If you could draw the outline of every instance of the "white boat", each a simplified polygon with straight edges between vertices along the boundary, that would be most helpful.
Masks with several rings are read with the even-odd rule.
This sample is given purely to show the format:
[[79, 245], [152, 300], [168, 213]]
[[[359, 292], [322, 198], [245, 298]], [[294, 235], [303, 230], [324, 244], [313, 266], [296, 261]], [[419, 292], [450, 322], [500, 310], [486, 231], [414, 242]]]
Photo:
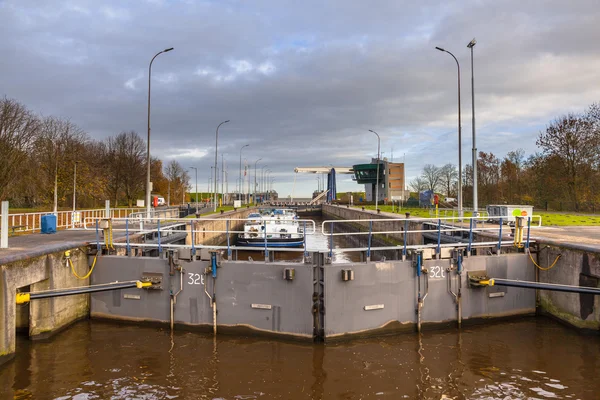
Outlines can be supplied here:
[[273, 209], [269, 210], [260, 210], [256, 213], [252, 213], [248, 216], [247, 221], [244, 225], [244, 233], [238, 234], [237, 244], [240, 246], [261, 247], [265, 247], [265, 242], [268, 247], [301, 247], [304, 243], [304, 234], [300, 226], [297, 215], [293, 210], [287, 209]]

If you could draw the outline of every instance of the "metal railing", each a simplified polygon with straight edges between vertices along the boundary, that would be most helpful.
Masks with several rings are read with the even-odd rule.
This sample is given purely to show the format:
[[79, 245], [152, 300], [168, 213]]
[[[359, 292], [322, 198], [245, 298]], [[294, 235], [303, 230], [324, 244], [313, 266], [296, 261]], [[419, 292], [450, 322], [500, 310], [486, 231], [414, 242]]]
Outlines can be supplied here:
[[[245, 231], [231, 228], [249, 221], [245, 219], [203, 218], [199, 219], [161, 218], [124, 218], [112, 220], [112, 231], [117, 232], [125, 232], [125, 242], [110, 243], [115, 247], [126, 247], [128, 255], [132, 247], [159, 249], [191, 248], [193, 252], [202, 248], [227, 250], [229, 256], [233, 250], [264, 250], [266, 255], [273, 250], [287, 252], [303, 252], [307, 255], [311, 251], [324, 251], [308, 249], [305, 236], [319, 233], [327, 238], [330, 258], [334, 252], [363, 252], [369, 257], [373, 251], [396, 250], [406, 256], [410, 250], [432, 249], [439, 256], [444, 248], [461, 248], [469, 252], [474, 248], [496, 248], [499, 254], [501, 248], [517, 245], [529, 249], [531, 230], [537, 227], [532, 221], [540, 216], [527, 217], [520, 236], [526, 238], [523, 243], [518, 243], [514, 240], [505, 240], [507, 230], [502, 225], [479, 227], [477, 222], [486, 217], [475, 217], [465, 218], [459, 223], [452, 222], [455, 218], [364, 219], [358, 220], [327, 220], [322, 222], [321, 231], [317, 232], [315, 222], [311, 220], [298, 220], [305, 232], [303, 246], [299, 248], [271, 248], [265, 236], [264, 247], [236, 246], [231, 243], [231, 237]], [[334, 237], [362, 235], [367, 237], [367, 245], [359, 247], [334, 247]], [[205, 236], [207, 234], [225, 234], [228, 242], [224, 245], [209, 245], [198, 242], [199, 235]], [[396, 239], [402, 241], [401, 245], [372, 246], [373, 240], [378, 235], [397, 235]], [[174, 244], [165, 239], [168, 235], [182, 231], [181, 226], [185, 224], [186, 240], [190, 239], [191, 244]], [[156, 234], [156, 239], [151, 243], [131, 243], [131, 235], [152, 234]], [[410, 235], [425, 235], [436, 243], [424, 244], [409, 244]], [[218, 222], [225, 223], [225, 229], [218, 229], [214, 225], [209, 229], [204, 225], [201, 230], [195, 228], [195, 223]], [[338, 224], [354, 224], [358, 231], [348, 232], [347, 226], [336, 230]], [[383, 226], [387, 223], [396, 223], [396, 229]], [[474, 235], [484, 235], [483, 241], [474, 240]], [[100, 241], [97, 233], [97, 248], [107, 243]], [[410, 229], [411, 224], [418, 224], [418, 229]], [[93, 224], [98, 232], [98, 219]]]
[[33, 233], [41, 230], [41, 222], [42, 216], [49, 215], [56, 215], [56, 221], [57, 229], [62, 229], [82, 227], [84, 219], [117, 218], [124, 218], [133, 213], [138, 212], [141, 208], [110, 208], [108, 217], [104, 207], [103, 209], [92, 209], [71, 211], [45, 212], [21, 213], [8, 214], [8, 227], [15, 232], [22, 232]]

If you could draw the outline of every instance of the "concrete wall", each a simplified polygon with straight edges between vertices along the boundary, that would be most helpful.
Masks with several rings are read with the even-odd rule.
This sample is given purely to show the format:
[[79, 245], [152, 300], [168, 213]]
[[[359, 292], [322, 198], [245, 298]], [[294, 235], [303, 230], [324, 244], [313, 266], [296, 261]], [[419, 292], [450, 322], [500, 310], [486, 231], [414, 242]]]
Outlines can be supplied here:
[[[223, 215], [218, 214], [208, 215], [199, 219], [191, 220], [189, 225], [186, 228], [188, 235], [186, 242], [187, 246], [192, 244], [192, 237], [189, 233], [191, 228], [191, 224], [193, 223], [195, 233], [194, 236], [194, 243], [197, 245], [216, 245], [222, 243], [228, 239], [226, 233], [218, 233], [227, 231], [227, 219], [240, 219], [240, 221], [230, 221], [229, 231], [243, 231], [244, 220], [241, 219], [246, 219], [251, 212], [255, 212], [256, 208], [243, 208], [233, 212], [229, 212]], [[231, 234], [230, 239], [234, 245], [238, 234]], [[211, 221], [207, 219], [214, 219], [219, 217], [219, 221]], [[218, 232], [210, 232], [212, 231], [220, 231]]]
[[[589, 247], [551, 244], [544, 241], [539, 241], [540, 252], [536, 261], [542, 268], [548, 268], [554, 261], [558, 255], [563, 255], [553, 267], [548, 271], [538, 270], [539, 282], [579, 286], [600, 287], [600, 249]], [[596, 331], [600, 329], [600, 297], [589, 294], [567, 293], [541, 290], [538, 294], [538, 299], [540, 310], [576, 327]]]
[[[67, 267], [64, 252], [60, 251], [31, 259], [22, 260], [0, 266], [1, 279], [0, 284], [0, 319], [2, 323], [0, 327], [0, 364], [3, 359], [11, 358], [16, 349], [15, 335], [17, 324], [17, 307], [23, 307], [16, 304], [15, 298], [17, 289], [29, 286], [32, 293], [42, 290], [89, 285], [89, 279], [79, 280], [71, 272], [71, 268]], [[46, 337], [60, 330], [76, 320], [87, 316], [89, 308], [89, 295], [79, 295], [48, 299], [34, 300], [29, 305], [29, 315], [27, 319], [22, 314], [19, 322], [20, 328], [28, 327], [29, 334], [32, 338], [41, 337]], [[85, 275], [89, 269], [88, 264], [88, 259], [85, 248], [76, 248], [71, 251], [75, 270], [81, 276]]]
[[[372, 228], [374, 232], [381, 231], [393, 231], [402, 232], [406, 223], [400, 218], [405, 218], [405, 214], [399, 214], [392, 216], [385, 214], [378, 214], [374, 211], [364, 210], [353, 208], [323, 204], [323, 219], [363, 220], [376, 219], [386, 219], [399, 218], [397, 222], [393, 221], [379, 222], [373, 221]], [[388, 234], [378, 235], [395, 244], [403, 244], [404, 238], [402, 233], [393, 234]], [[422, 244], [422, 235], [419, 233], [410, 233], [407, 238], [407, 244], [410, 245]], [[343, 225], [352, 225], [355, 232], [360, 228], [365, 231], [369, 230], [369, 222], [354, 222]], [[419, 230], [423, 229], [421, 223], [414, 222], [410, 222], [408, 230]]]

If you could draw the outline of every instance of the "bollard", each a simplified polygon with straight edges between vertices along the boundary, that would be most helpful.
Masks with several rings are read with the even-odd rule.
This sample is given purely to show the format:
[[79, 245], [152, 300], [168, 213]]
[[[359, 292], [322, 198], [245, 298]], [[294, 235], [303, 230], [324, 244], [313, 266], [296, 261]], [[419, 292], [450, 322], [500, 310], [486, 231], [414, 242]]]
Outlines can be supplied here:
[[406, 212], [405, 215], [407, 219], [410, 218], [410, 212]]

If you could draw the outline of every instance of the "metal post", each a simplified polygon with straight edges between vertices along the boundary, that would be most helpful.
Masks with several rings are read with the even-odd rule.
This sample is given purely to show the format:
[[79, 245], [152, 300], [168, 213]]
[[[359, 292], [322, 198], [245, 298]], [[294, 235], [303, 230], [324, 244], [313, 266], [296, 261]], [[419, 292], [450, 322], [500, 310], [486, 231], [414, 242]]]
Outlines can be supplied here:
[[[77, 161], [75, 161], [74, 165], [74, 169], [73, 188], [73, 214], [76, 210], [76, 185], [77, 167]], [[74, 228], [74, 224], [73, 222], [73, 226]]]
[[1, 219], [0, 224], [0, 248], [8, 248], [8, 235], [9, 205], [9, 201], [2, 201], [1, 206], [0, 215]]
[[110, 200], [105, 200], [105, 218], [107, 219], [111, 218], [110, 211]]
[[196, 208], [196, 212], [198, 212], [198, 192], [197, 175], [197, 167], [189, 167], [190, 169], [194, 169], [195, 171], [195, 192]]
[[126, 255], [129, 256], [131, 255], [130, 241], [129, 232], [129, 220], [127, 216], [126, 219], [126, 228], [125, 226], [126, 232]]
[[239, 179], [239, 188], [238, 192], [240, 197], [240, 201], [242, 198], [243, 187], [242, 182], [242, 163], [241, 165], [242, 157], [242, 152], [243, 148], [250, 146], [247, 144], [240, 148], [240, 160]]
[[376, 212], [378, 209], [378, 198], [379, 178], [379, 173], [380, 145], [380, 137], [378, 133], [372, 130], [368, 130], [371, 132], [377, 135], [378, 141], [377, 161], [377, 165], [376, 186], [376, 191], [375, 208]]
[[474, 217], [478, 216], [478, 193], [477, 160], [476, 136], [475, 119], [475, 109], [474, 86], [474, 79], [473, 56], [473, 48], [476, 43], [475, 37], [467, 46], [470, 50], [471, 56], [471, 70], [472, 74], [471, 78], [472, 92], [472, 153], [473, 175], [473, 215]]
[[253, 202], [256, 206], [256, 187], [257, 183], [256, 176], [257, 163], [261, 160], [263, 159], [261, 158], [259, 158], [255, 163], [255, 168], [254, 173], [255, 171], [254, 178], [254, 183], [253, 198]]
[[223, 124], [230, 122], [230, 120], [227, 120], [222, 122], [217, 126], [216, 133], [215, 155], [214, 172], [214, 207], [213, 211], [217, 212], [217, 173], [218, 151], [218, 135], [219, 127]]
[[460, 66], [458, 61], [454, 55], [450, 52], [440, 47], [436, 47], [437, 50], [450, 54], [454, 59], [456, 61], [458, 73], [458, 199], [459, 217], [462, 221], [463, 215], [463, 207], [462, 184], [462, 150], [461, 127], [461, 107], [460, 84]]
[[222, 159], [221, 178], [221, 196], [223, 206], [225, 204], [224, 187], [225, 178], [224, 163], [224, 155], [222, 152]]
[[497, 248], [498, 250], [498, 254], [500, 254], [502, 239], [503, 217], [500, 217], [499, 224], [499, 229], [498, 244]]
[[159, 55], [166, 52], [173, 50], [173, 48], [169, 48], [164, 50], [157, 53], [151, 60], [149, 65], [148, 88], [148, 101], [147, 124], [147, 151], [146, 160], [147, 166], [146, 189], [146, 205], [147, 217], [150, 217], [151, 208], [150, 201], [151, 192], [150, 171], [150, 135], [151, 131], [150, 124], [151, 96], [151, 70], [152, 64], [155, 58]]

